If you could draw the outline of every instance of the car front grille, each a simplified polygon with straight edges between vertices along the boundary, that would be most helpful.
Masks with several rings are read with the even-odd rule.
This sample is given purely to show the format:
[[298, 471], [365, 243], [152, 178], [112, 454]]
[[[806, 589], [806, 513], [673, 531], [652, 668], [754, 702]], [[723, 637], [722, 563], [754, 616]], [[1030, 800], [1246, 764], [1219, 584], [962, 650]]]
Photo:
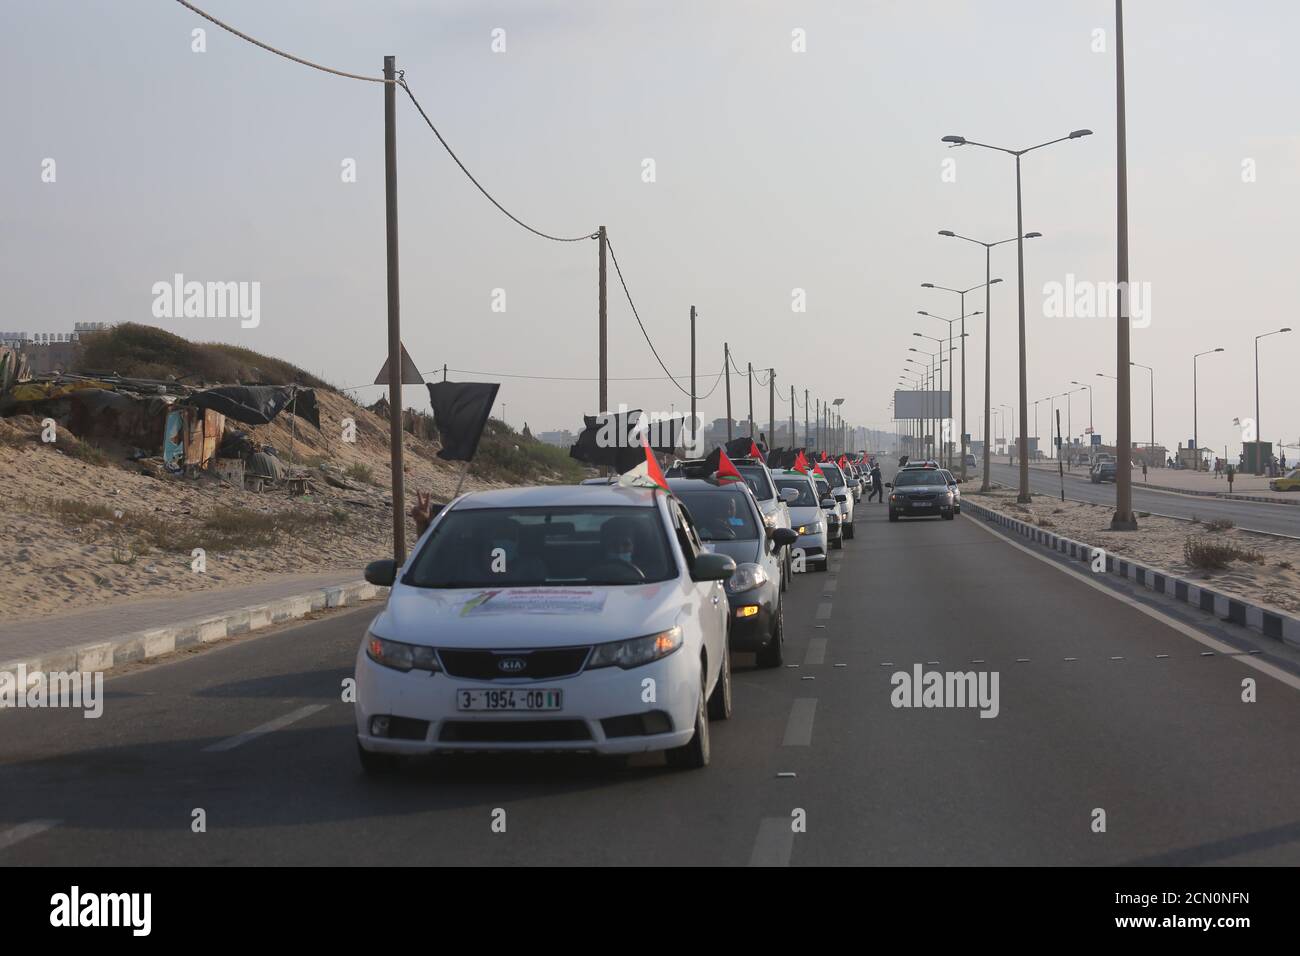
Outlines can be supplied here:
[[531, 650], [494, 650], [438, 649], [437, 654], [444, 672], [453, 677], [477, 680], [540, 680], [571, 676], [581, 671], [591, 650], [591, 645], [586, 646]]
[[580, 720], [482, 720], [478, 721], [444, 721], [439, 732], [439, 741], [447, 743], [534, 743], [588, 741], [592, 739], [590, 730], [585, 722]]

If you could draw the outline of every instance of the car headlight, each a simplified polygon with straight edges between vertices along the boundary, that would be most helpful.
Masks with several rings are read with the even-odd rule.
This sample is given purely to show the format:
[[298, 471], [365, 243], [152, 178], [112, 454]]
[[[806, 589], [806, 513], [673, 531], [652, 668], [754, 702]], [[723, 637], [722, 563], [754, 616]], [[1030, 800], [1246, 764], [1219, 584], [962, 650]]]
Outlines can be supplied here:
[[617, 666], [623, 669], [638, 667], [664, 657], [678, 649], [683, 643], [682, 629], [677, 625], [670, 629], [642, 637], [597, 645], [594, 649], [587, 665], [588, 669], [611, 666]]
[[729, 593], [739, 593], [753, 589], [767, 582], [768, 578], [762, 567], [752, 563], [745, 563], [739, 565], [727, 583], [726, 588]]
[[413, 670], [423, 670], [432, 672], [441, 671], [433, 648], [419, 645], [413, 645], [382, 638], [367, 630], [366, 639], [366, 650], [368, 658], [383, 666], [405, 672]]
[[890, 502], [895, 502], [899, 500], [899, 495], [891, 493], [890, 498]]
[[822, 522], [815, 522], [798, 527], [797, 534], [803, 535], [820, 534], [824, 529]]

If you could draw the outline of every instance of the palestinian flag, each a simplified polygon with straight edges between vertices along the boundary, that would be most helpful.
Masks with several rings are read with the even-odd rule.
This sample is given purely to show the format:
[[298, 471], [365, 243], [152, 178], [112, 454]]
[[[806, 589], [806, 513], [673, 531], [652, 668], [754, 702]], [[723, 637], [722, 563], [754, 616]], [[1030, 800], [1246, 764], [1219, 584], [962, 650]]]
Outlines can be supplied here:
[[644, 432], [641, 436], [641, 442], [645, 457], [643, 462], [623, 474], [618, 483], [621, 487], [656, 487], [670, 494], [671, 492], [653, 451], [648, 443]]
[[760, 461], [765, 461], [763, 454], [756, 443], [751, 439], [749, 453], [750, 456], [756, 458]]
[[841, 455], [837, 463], [842, 470], [847, 467], [848, 460], [845, 455]]
[[824, 451], [821, 452], [820, 461], [822, 462], [826, 462], [830, 460], [828, 454]]
[[706, 467], [718, 482], [743, 481], [743, 477], [723, 449], [719, 447], [714, 450], [706, 460]]
[[809, 463], [802, 449], [800, 449], [792, 466], [793, 470], [807, 475], [810, 470]]
[[819, 463], [815, 463], [813, 466], [813, 470], [816, 474], [826, 478], [825, 472], [821, 468]]

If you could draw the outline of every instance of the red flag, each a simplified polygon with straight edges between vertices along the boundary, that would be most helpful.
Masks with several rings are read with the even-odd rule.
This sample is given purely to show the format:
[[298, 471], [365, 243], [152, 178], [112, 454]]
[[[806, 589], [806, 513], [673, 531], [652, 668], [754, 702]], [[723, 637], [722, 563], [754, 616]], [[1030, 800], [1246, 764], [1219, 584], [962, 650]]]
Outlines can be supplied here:
[[642, 438], [642, 445], [646, 455], [647, 476], [659, 487], [666, 492], [669, 492], [669, 487], [655, 456], [649, 445], [644, 432]]
[[822, 450], [820, 460], [821, 462], [825, 462], [829, 461], [829, 457], [825, 451]]
[[756, 457], [760, 461], [765, 462], [765, 459], [761, 451], [751, 437], [751, 447], [749, 453], [750, 457]]
[[837, 463], [841, 469], [846, 468], [847, 464], [847, 457], [842, 454], [839, 459]]
[[792, 470], [805, 474], [809, 474], [809, 463], [802, 449], [797, 454]]
[[744, 481], [743, 477], [739, 472], [723, 450], [719, 448], [719, 462], [718, 467], [715, 473], [715, 477], [719, 482], [734, 481]]
[[814, 464], [813, 469], [816, 474], [820, 475], [824, 478], [826, 477], [825, 472], [820, 468], [820, 464]]

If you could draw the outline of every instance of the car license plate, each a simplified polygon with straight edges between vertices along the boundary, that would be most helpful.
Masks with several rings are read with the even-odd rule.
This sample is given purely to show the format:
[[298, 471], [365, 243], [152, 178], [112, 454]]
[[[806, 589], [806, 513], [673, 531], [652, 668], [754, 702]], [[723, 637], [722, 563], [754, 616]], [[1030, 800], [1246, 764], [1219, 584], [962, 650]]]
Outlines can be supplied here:
[[913, 507], [922, 508], [927, 508], [932, 506], [932, 502], [924, 501], [912, 502]]
[[464, 711], [556, 711], [562, 709], [562, 691], [557, 689], [461, 689], [457, 690], [458, 709]]

